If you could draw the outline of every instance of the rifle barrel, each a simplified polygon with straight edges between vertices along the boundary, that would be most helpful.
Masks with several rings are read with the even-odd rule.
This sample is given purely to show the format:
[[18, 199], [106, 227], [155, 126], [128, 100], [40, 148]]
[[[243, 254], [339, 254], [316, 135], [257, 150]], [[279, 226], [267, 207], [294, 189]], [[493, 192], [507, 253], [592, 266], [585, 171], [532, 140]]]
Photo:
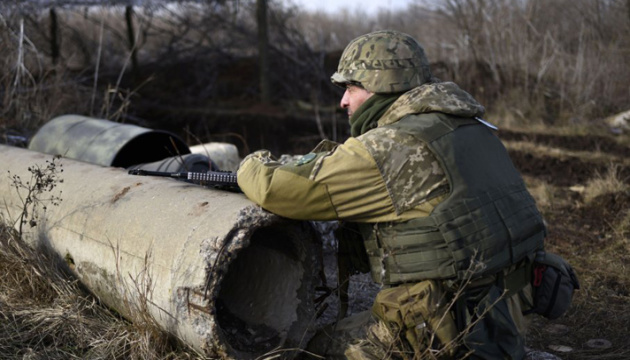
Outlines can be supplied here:
[[185, 179], [188, 177], [187, 173], [165, 172], [154, 171], [139, 169], [132, 169], [134, 170], [129, 170], [129, 174], [133, 175], [148, 176], [155, 176], [166, 177], [181, 178]]

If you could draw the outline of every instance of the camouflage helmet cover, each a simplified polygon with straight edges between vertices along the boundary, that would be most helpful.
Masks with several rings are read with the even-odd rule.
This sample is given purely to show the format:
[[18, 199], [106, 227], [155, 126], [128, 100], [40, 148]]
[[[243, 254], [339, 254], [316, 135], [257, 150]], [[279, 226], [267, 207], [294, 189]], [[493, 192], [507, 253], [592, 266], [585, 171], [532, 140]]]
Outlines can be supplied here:
[[428, 82], [432, 77], [427, 59], [424, 50], [420, 44], [411, 36], [397, 31], [387, 30], [382, 30], [363, 35], [351, 41], [342, 53], [337, 70], [331, 77], [332, 82], [343, 87], [349, 83], [359, 83], [367, 90], [374, 93], [393, 93], [406, 91]]

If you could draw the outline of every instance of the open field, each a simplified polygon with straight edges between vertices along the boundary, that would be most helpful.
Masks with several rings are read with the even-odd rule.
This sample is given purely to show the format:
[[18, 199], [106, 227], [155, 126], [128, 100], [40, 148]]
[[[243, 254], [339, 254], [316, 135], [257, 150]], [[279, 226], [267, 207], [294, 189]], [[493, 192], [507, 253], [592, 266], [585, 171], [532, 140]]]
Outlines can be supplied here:
[[[341, 141], [349, 135], [346, 116], [336, 108], [341, 92], [329, 83], [342, 47], [352, 38], [368, 31], [390, 27], [413, 34], [425, 45], [436, 77], [456, 82], [488, 107], [487, 120], [500, 126], [499, 135], [534, 196], [548, 224], [547, 249], [565, 257], [576, 269], [582, 285], [568, 314], [555, 321], [533, 318], [528, 343], [531, 348], [551, 352], [566, 360], [630, 359], [630, 271], [630, 134], [610, 130], [603, 119], [630, 108], [630, 68], [626, 65], [630, 50], [630, 0], [535, 0], [513, 1], [444, 0], [441, 8], [430, 12], [418, 3], [402, 14], [380, 14], [366, 22], [359, 14], [341, 14], [336, 18], [274, 7], [270, 18], [271, 62], [269, 71], [273, 96], [269, 102], [260, 100], [254, 1], [229, 2], [209, 0], [205, 6], [185, 4], [172, 8], [138, 9], [132, 14], [136, 32], [135, 45], [130, 47], [125, 24], [125, 9], [57, 9], [58, 34], [51, 34], [52, 10], [15, 9], [0, 3], [0, 143], [23, 144], [41, 125], [57, 115], [74, 113], [175, 132], [192, 145], [213, 140], [234, 143], [242, 155], [264, 147], [277, 155], [306, 153], [323, 138]], [[158, 329], [150, 320], [142, 317], [131, 323], [109, 310], [44, 255], [24, 246], [8, 227], [0, 226], [0, 359], [147, 359], [189, 359], [201, 356]], [[357, 308], [365, 308], [370, 303], [357, 298]], [[571, 347], [571, 352], [560, 352], [557, 346]], [[51, 45], [59, 44], [58, 54]]]

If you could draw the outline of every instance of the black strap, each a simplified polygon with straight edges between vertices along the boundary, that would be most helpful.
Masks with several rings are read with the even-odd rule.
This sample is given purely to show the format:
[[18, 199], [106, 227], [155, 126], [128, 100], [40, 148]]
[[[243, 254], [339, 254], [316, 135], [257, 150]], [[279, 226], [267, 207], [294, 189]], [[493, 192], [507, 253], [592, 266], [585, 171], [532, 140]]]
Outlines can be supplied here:
[[350, 276], [350, 258], [348, 253], [337, 253], [338, 271], [338, 290], [339, 302], [338, 321], [342, 319], [346, 316], [348, 310], [349, 298], [348, 292], [349, 288]]
[[558, 292], [562, 278], [561, 276], [557, 276], [554, 286], [551, 299], [550, 300], [546, 310], [545, 311], [543, 316], [548, 317], [549, 317], [550, 314], [556, 301]]
[[460, 333], [464, 331], [466, 327], [467, 312], [467, 308], [466, 304], [467, 300], [466, 292], [464, 291], [455, 301], [455, 316], [456, 324], [457, 328]]

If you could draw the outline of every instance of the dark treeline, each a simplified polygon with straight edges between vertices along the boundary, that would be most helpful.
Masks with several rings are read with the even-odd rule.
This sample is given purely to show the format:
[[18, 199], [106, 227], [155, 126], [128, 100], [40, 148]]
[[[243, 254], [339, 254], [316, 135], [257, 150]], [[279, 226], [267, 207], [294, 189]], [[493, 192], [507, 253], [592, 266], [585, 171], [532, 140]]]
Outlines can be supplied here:
[[[51, 1], [29, 2], [0, 6], [0, 60], [3, 64], [0, 79], [2, 130], [29, 133], [57, 114], [76, 113], [148, 126], [169, 127], [193, 133], [203, 140], [255, 141], [249, 148], [273, 144], [252, 140], [256, 121], [276, 122], [297, 135], [297, 141], [344, 137], [344, 114], [333, 111], [341, 92], [327, 81], [345, 44], [356, 36], [374, 30], [388, 28], [404, 31], [417, 38], [425, 47], [437, 77], [460, 84], [489, 108], [488, 118], [505, 126], [590, 124], [628, 108], [630, 73], [626, 60], [630, 51], [630, 0], [445, 0], [429, 6], [418, 0], [402, 12], [381, 11], [374, 16], [346, 10], [336, 14], [308, 13], [274, 0], [219, 0], [164, 2], [104, 2], [102, 7], [75, 0], [70, 5]], [[225, 121], [241, 124], [233, 127], [218, 126]]]

